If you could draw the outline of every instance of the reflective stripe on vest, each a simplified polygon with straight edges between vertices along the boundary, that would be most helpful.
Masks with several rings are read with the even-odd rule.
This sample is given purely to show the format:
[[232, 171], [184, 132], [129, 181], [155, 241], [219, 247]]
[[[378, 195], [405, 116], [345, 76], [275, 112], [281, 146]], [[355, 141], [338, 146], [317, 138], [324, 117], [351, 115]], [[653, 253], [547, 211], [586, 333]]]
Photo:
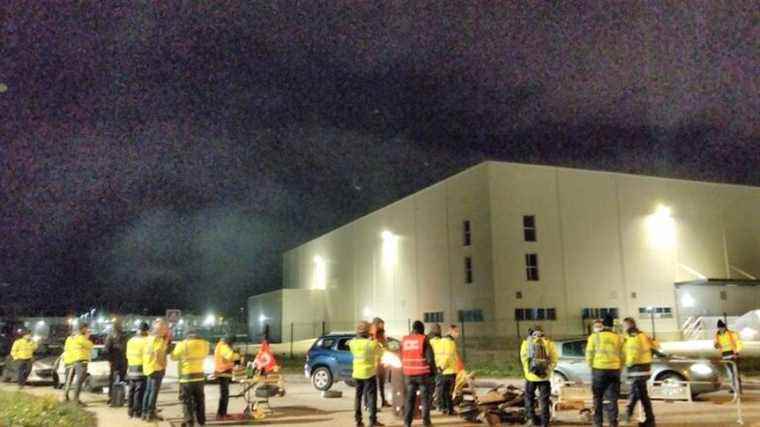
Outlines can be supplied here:
[[432, 372], [424, 356], [424, 345], [425, 335], [411, 335], [404, 337], [402, 344], [402, 365], [404, 375], [411, 376], [418, 376], [431, 374]]
[[130, 365], [132, 366], [128, 366], [127, 373], [127, 379], [138, 379], [145, 376], [143, 373], [143, 369], [142, 365]]

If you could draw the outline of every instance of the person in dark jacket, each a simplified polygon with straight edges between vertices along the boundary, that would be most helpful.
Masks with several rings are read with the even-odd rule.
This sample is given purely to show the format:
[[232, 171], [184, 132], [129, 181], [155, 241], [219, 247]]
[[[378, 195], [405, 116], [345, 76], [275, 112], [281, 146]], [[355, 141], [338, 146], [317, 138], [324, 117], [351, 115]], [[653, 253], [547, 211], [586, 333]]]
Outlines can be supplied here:
[[404, 421], [405, 427], [411, 426], [415, 411], [417, 394], [419, 389], [423, 422], [424, 426], [431, 426], [430, 412], [434, 383], [436, 372], [435, 355], [432, 347], [424, 332], [424, 324], [418, 320], [413, 325], [411, 334], [402, 340], [401, 351], [402, 367], [405, 377], [405, 390]]
[[122, 320], [117, 318], [113, 323], [111, 331], [106, 338], [104, 349], [107, 355], [110, 367], [109, 378], [109, 393], [108, 404], [111, 404], [113, 399], [113, 384], [117, 381], [125, 381], [127, 368], [126, 349], [127, 338], [123, 328]]

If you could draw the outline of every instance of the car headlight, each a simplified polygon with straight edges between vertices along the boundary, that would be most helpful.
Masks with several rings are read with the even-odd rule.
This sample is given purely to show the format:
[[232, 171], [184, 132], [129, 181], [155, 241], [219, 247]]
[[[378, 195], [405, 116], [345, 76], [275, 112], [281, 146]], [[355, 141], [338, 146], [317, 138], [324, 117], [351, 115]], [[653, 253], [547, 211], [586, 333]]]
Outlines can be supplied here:
[[692, 364], [691, 370], [695, 373], [701, 376], [708, 376], [712, 374], [714, 372], [712, 367], [706, 364], [702, 363], [698, 363], [693, 365]]

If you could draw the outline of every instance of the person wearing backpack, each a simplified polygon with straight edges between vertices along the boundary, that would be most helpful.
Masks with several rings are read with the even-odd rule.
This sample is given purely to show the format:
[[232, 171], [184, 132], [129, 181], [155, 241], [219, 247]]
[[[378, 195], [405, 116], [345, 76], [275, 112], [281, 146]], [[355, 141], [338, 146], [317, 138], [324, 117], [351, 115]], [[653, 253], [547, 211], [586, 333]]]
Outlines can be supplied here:
[[[548, 426], [550, 421], [550, 401], [551, 391], [550, 378], [558, 360], [558, 353], [553, 342], [545, 336], [541, 326], [536, 326], [529, 332], [529, 336], [521, 344], [520, 354], [525, 380], [525, 394], [526, 426], [533, 426], [537, 425]], [[540, 416], [536, 417], [534, 409], [536, 393], [538, 391], [538, 400], [540, 411]]]

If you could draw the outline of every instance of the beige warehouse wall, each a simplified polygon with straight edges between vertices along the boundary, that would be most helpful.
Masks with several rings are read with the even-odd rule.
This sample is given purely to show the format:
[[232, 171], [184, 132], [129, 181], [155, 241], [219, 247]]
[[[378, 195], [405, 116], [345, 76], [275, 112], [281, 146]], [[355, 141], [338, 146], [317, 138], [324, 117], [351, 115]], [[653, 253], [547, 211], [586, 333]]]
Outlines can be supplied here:
[[[507, 336], [514, 333], [514, 308], [556, 308], [558, 321], [545, 323], [546, 329], [557, 335], [574, 335], [581, 332], [580, 310], [585, 307], [617, 307], [622, 315], [638, 315], [638, 307], [659, 306], [675, 307], [673, 283], [702, 276], [725, 277], [728, 269], [731, 277], [743, 277], [729, 266], [760, 276], [760, 189], [561, 168], [494, 162], [485, 162], [285, 253], [283, 261], [285, 287], [310, 290], [315, 284], [315, 256], [325, 259], [327, 273], [323, 315], [330, 321], [350, 325], [360, 318], [383, 317], [396, 332], [405, 332], [408, 320], [421, 318], [424, 312], [444, 312], [444, 322], [456, 321], [458, 309], [482, 309], [490, 327]], [[676, 238], [672, 244], [653, 243], [650, 219], [660, 205], [668, 206]], [[538, 253], [541, 281], [529, 283], [525, 276], [525, 253]], [[536, 215], [538, 242], [523, 242], [522, 215]], [[473, 257], [474, 283], [464, 284], [464, 256]], [[395, 234], [392, 263], [388, 263], [388, 251], [381, 234], [385, 229]], [[463, 220], [471, 220], [473, 246], [463, 247]], [[677, 330], [674, 318], [657, 320], [657, 331]]]

